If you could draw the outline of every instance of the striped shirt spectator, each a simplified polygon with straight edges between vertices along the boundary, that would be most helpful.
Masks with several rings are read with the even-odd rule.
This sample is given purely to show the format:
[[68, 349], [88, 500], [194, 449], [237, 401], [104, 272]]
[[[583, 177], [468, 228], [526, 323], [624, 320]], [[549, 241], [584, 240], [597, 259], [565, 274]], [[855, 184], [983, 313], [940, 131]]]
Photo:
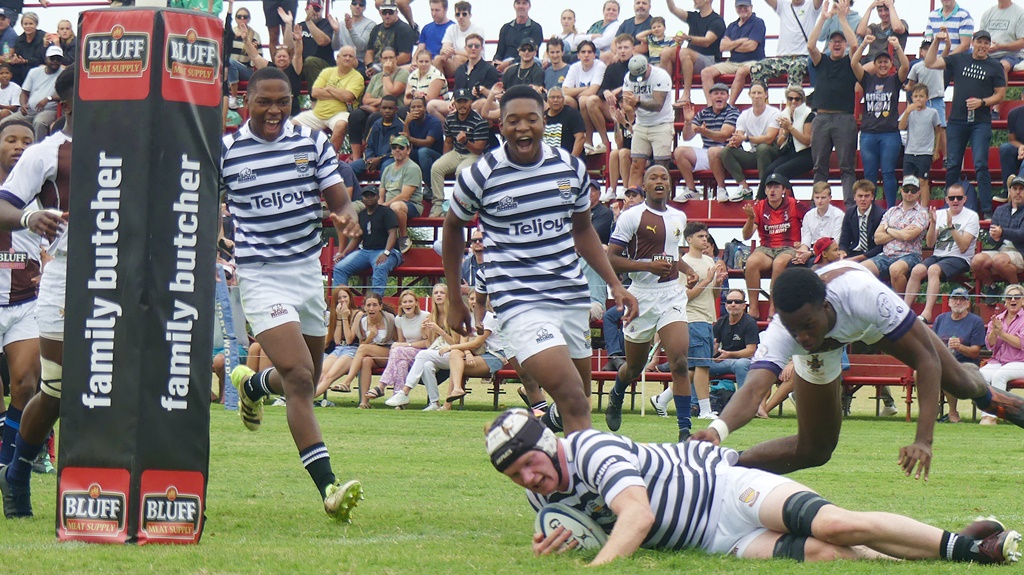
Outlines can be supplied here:
[[318, 259], [320, 254], [322, 213], [320, 193], [328, 187], [342, 182], [338, 172], [335, 152], [322, 132], [285, 123], [280, 138], [275, 142], [266, 143], [257, 139], [246, 122], [237, 132], [224, 136], [221, 158], [222, 192], [226, 192], [227, 203], [236, 223], [236, 261], [239, 266], [257, 263], [294, 263]]
[[460, 143], [456, 137], [461, 132], [465, 132], [468, 137], [467, 141], [478, 141], [487, 140], [490, 136], [490, 127], [486, 121], [475, 111], [471, 111], [464, 120], [460, 118], [457, 112], [453, 112], [449, 114], [444, 123], [443, 132], [445, 138], [452, 138], [454, 143], [454, 150], [460, 154], [471, 154], [464, 142]]
[[[723, 111], [716, 114], [711, 106], [706, 107], [700, 110], [695, 116], [692, 123], [695, 126], [705, 125], [710, 131], [720, 131], [724, 125], [730, 125], [735, 126], [739, 120], [740, 111], [734, 106], [727, 104]], [[708, 138], [703, 138], [703, 146], [705, 149], [717, 146], [723, 146], [725, 142], [717, 142]]]
[[960, 7], [956, 0], [942, 0], [942, 5], [930, 13], [924, 36], [925, 41], [931, 41], [937, 31], [944, 27], [948, 30], [951, 47], [950, 54], [968, 50], [971, 43], [971, 38], [975, 30], [975, 22], [968, 11]]
[[487, 241], [485, 274], [492, 304], [503, 321], [540, 303], [553, 304], [563, 308], [571, 307], [589, 309], [590, 299], [587, 283], [581, 270], [570, 228], [573, 213], [590, 211], [589, 182], [585, 164], [565, 150], [544, 144], [541, 164], [529, 167], [528, 174], [506, 157], [505, 147], [501, 147], [486, 154], [469, 170], [464, 170], [458, 175], [450, 208], [460, 220], [468, 221], [478, 214]]

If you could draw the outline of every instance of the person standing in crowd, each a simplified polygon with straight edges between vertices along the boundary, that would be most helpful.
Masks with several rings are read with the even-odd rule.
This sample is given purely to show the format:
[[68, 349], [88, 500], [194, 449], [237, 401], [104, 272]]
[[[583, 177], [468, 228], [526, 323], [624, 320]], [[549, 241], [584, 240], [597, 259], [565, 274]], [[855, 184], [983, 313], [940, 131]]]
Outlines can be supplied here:
[[[453, 77], [457, 68], [469, 60], [469, 55], [466, 44], [471, 34], [476, 34], [482, 37], [485, 33], [482, 27], [471, 22], [472, 6], [468, 1], [458, 1], [454, 6], [456, 22], [447, 28], [442, 39], [440, 53], [436, 54], [433, 63], [435, 67], [443, 72], [446, 77]], [[482, 50], [479, 57], [484, 57]]]
[[940, 151], [938, 146], [942, 132], [939, 114], [928, 104], [929, 89], [927, 84], [919, 83], [910, 88], [910, 100], [898, 124], [899, 130], [907, 130], [907, 141], [904, 153], [904, 175], [913, 175], [921, 180], [923, 197], [928, 198], [930, 189], [929, 177], [932, 163], [940, 159]]
[[[750, 64], [765, 59], [765, 46], [766, 27], [764, 21], [753, 12], [752, 0], [736, 0], [735, 8], [739, 18], [728, 25], [720, 45], [721, 50], [730, 52], [729, 59], [703, 69], [700, 74], [707, 102], [710, 101], [710, 88], [721, 74], [735, 74], [729, 101], [733, 105], [744, 87]], [[740, 74], [741, 69], [745, 70], [747, 74]]]
[[694, 0], [694, 6], [696, 10], [688, 12], [675, 6], [674, 0], [667, 0], [667, 6], [670, 12], [689, 26], [689, 33], [680, 33], [675, 35], [676, 43], [687, 42], [687, 48], [679, 47], [665, 51], [662, 55], [661, 66], [670, 73], [674, 72], [678, 60], [683, 82], [683, 86], [678, 100], [685, 103], [690, 102], [690, 93], [693, 75], [701, 73], [705, 68], [712, 66], [722, 59], [720, 44], [726, 32], [726, 25], [722, 16], [713, 11], [711, 0]]
[[[789, 85], [802, 86], [807, 74], [809, 46], [815, 45], [820, 29], [813, 32], [809, 32], [822, 10], [824, 0], [765, 0], [766, 4], [774, 10], [780, 21], [779, 40], [777, 47], [777, 56], [758, 61], [749, 66], [749, 72], [752, 80], [759, 80], [766, 84], [772, 79], [786, 74]], [[744, 66], [736, 73], [745, 75], [748, 67]], [[842, 0], [845, 4], [848, 12], [849, 5], [847, 0]], [[839, 15], [845, 20], [846, 11]]]
[[[365, 54], [373, 28], [377, 26], [377, 22], [365, 16], [366, 0], [352, 0], [351, 4], [350, 13], [345, 13], [341, 22], [333, 15], [328, 16], [328, 20], [334, 31], [332, 38], [332, 49], [339, 50], [344, 45], [352, 45], [355, 49], [358, 57]], [[357, 68], [361, 73], [366, 74], [365, 64], [361, 60]]]
[[322, 17], [323, 7], [322, 0], [308, 0], [306, 6], [306, 20], [299, 24], [302, 34], [302, 49], [304, 57], [302, 75], [307, 86], [312, 86], [323, 70], [334, 66], [336, 62], [331, 39], [333, 31], [329, 21]]
[[672, 80], [668, 72], [660, 68], [649, 65], [646, 55], [636, 53], [630, 60], [628, 65], [629, 73], [624, 82], [621, 100], [621, 108], [624, 114], [635, 116], [631, 149], [630, 181], [641, 180], [648, 165], [660, 165], [668, 169], [671, 158], [672, 146], [675, 134], [673, 126], [674, 113]]
[[531, 38], [538, 47], [543, 41], [544, 37], [542, 25], [530, 19], [529, 12], [532, 5], [531, 0], [513, 0], [513, 6], [515, 13], [515, 18], [501, 27], [498, 38], [498, 44], [496, 48], [493, 64], [499, 73], [503, 73], [512, 64], [519, 60], [518, 50], [525, 38]]
[[991, 34], [985, 30], [975, 31], [971, 43], [973, 49], [969, 52], [957, 52], [945, 57], [938, 56], [938, 45], [949, 39], [949, 32], [944, 28], [935, 33], [935, 39], [925, 58], [925, 66], [934, 69], [945, 69], [952, 76], [954, 87], [952, 108], [947, 127], [947, 155], [945, 163], [946, 173], [945, 182], [947, 187], [961, 179], [961, 169], [968, 142], [972, 149], [977, 181], [979, 211], [985, 220], [992, 214], [991, 178], [988, 168], [988, 152], [992, 137], [992, 107], [1003, 101], [1006, 91], [1006, 75], [998, 61], [989, 57]]
[[409, 25], [399, 20], [398, 15], [398, 6], [395, 0], [383, 0], [378, 3], [378, 9], [383, 21], [371, 30], [363, 60], [367, 75], [371, 76], [381, 71], [380, 60], [383, 49], [389, 46], [395, 49], [398, 66], [405, 66], [412, 61], [412, 53], [416, 46], [418, 35]]
[[[906, 85], [907, 91], [911, 91], [916, 84], [924, 84], [927, 88], [928, 99], [926, 104], [928, 108], [935, 110], [938, 116], [940, 129], [936, 138], [935, 149], [940, 158], [945, 156], [946, 150], [946, 135], [945, 131], [947, 123], [946, 106], [944, 98], [946, 83], [943, 71], [930, 69], [925, 64], [924, 59], [932, 42], [926, 39], [920, 46], [917, 60], [911, 67]], [[939, 55], [945, 56], [949, 54], [948, 43], [944, 43]]]
[[1024, 59], [1024, 8], [1010, 0], [998, 0], [996, 5], [991, 7], [982, 14], [978, 30], [987, 30], [993, 34], [989, 55], [999, 61], [1007, 75]]
[[[896, 39], [902, 53], [905, 49], [909, 33], [907, 22], [899, 18], [893, 0], [873, 0], [855, 29], [857, 36], [864, 39], [863, 43], [869, 44], [862, 58], [861, 63], [867, 73], [873, 73], [880, 77], [886, 76], [875, 69], [875, 57], [882, 52], [889, 54], [891, 59], [896, 59], [898, 56], [893, 47], [892, 39]], [[872, 11], [877, 12], [880, 22], [876, 24], [870, 23]], [[872, 40], [868, 41], [867, 36], [871, 36]]]

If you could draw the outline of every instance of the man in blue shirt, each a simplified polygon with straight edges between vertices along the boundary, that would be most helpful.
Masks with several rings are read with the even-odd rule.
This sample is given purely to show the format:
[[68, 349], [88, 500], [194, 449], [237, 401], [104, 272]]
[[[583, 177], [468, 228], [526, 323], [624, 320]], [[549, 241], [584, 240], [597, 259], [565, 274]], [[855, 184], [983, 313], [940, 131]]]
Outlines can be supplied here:
[[[412, 152], [410, 157], [420, 168], [422, 174], [428, 179], [435, 161], [442, 155], [444, 138], [443, 133], [443, 127], [440, 121], [432, 115], [426, 113], [426, 100], [421, 97], [415, 97], [410, 102], [409, 112], [401, 133], [407, 137], [412, 146]], [[429, 181], [424, 192], [424, 198], [432, 197], [429, 188]]]
[[[947, 344], [956, 359], [962, 363], [980, 364], [979, 356], [986, 336], [986, 328], [983, 319], [970, 311], [970, 304], [967, 290], [961, 286], [951, 292], [948, 300], [951, 311], [938, 315], [933, 325], [933, 329], [942, 341]], [[949, 412], [939, 418], [939, 422], [954, 423], [960, 422], [960, 416], [957, 410], [957, 398], [945, 393], [946, 400], [949, 406]]]

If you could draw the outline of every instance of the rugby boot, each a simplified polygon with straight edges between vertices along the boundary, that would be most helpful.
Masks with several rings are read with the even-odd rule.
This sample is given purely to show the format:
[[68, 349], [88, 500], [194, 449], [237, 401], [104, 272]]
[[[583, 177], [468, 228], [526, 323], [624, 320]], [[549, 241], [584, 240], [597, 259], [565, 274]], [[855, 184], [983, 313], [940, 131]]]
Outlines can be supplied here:
[[985, 517], [979, 516], [958, 533], [972, 538], [982, 540], [992, 535], [1006, 530], [1005, 525], [993, 516]]
[[990, 386], [991, 396], [991, 404], [984, 411], [1015, 424], [1020, 427], [1024, 427], [1024, 398], [998, 389]]
[[1020, 558], [1021, 554], [1018, 550], [1021, 539], [1021, 535], [1015, 531], [1009, 530], [993, 534], [980, 541], [977, 548], [978, 558], [978, 563], [985, 564], [997, 564], [1017, 562]]
[[359, 481], [352, 480], [342, 484], [340, 480], [327, 487], [324, 502], [324, 508], [327, 515], [339, 522], [351, 523], [351, 512], [357, 506], [359, 501], [364, 499], [364, 491]]
[[18, 489], [11, 485], [6, 478], [7, 466], [2, 466], [0, 469], [0, 493], [2, 493], [4, 516], [9, 519], [14, 518], [27, 518], [33, 516], [31, 500], [31, 492], [30, 488]]
[[615, 432], [620, 428], [622, 420], [622, 400], [618, 400], [609, 394], [609, 399], [605, 414], [606, 423], [610, 431]]

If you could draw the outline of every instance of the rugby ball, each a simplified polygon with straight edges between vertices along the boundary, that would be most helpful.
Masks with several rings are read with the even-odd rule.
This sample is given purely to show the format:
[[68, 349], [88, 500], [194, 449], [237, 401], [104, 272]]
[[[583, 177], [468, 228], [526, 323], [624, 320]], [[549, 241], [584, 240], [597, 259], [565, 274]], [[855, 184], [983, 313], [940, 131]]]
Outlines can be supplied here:
[[550, 503], [539, 510], [535, 522], [535, 532], [541, 532], [545, 537], [556, 530], [559, 526], [563, 526], [573, 534], [570, 540], [574, 539], [578, 542], [577, 549], [586, 550], [599, 550], [606, 542], [608, 536], [599, 524], [586, 514], [570, 506], [559, 503]]

